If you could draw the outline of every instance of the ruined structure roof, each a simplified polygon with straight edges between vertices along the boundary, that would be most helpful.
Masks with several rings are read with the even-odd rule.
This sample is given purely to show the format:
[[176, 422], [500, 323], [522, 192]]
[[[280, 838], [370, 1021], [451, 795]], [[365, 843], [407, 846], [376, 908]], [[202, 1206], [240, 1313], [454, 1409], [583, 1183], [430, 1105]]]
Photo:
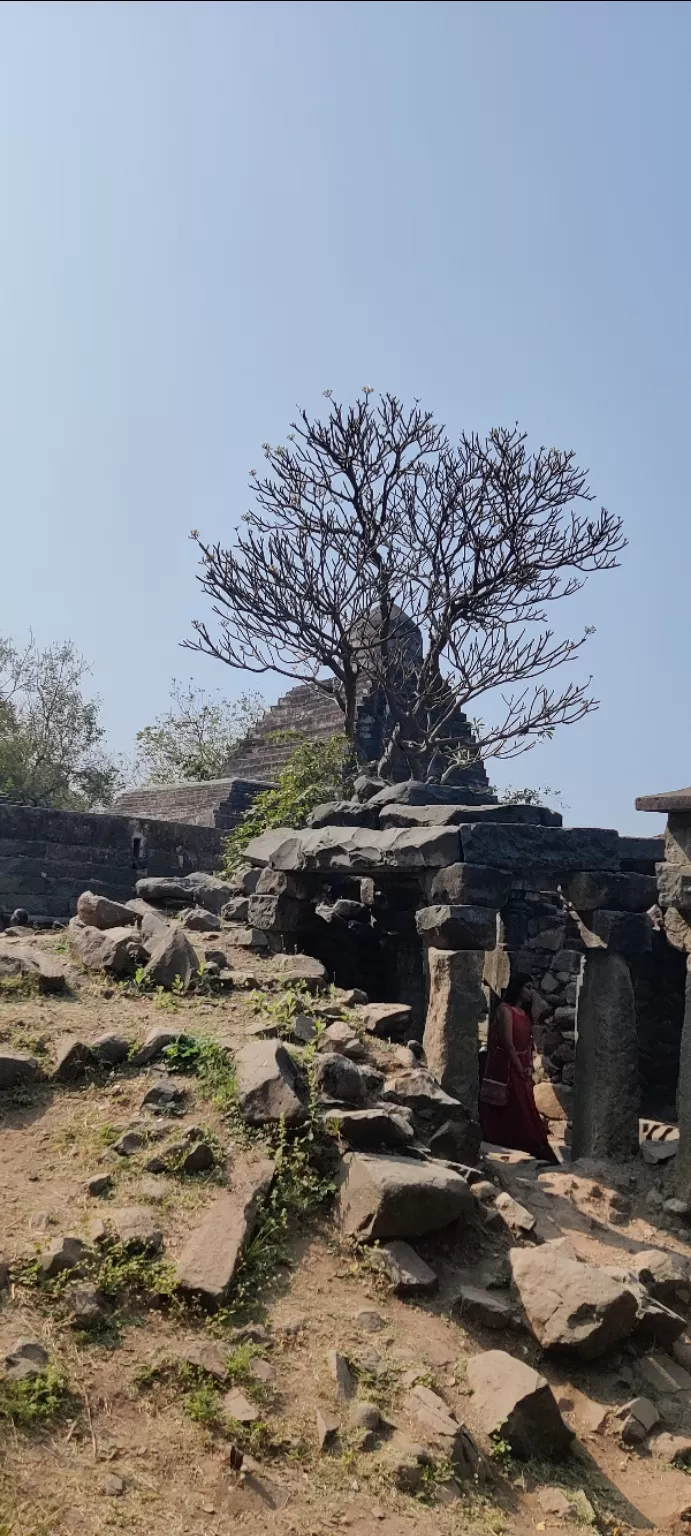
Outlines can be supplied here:
[[636, 809], [641, 811], [663, 813], [691, 812], [691, 786], [679, 790], [638, 797], [635, 802]]

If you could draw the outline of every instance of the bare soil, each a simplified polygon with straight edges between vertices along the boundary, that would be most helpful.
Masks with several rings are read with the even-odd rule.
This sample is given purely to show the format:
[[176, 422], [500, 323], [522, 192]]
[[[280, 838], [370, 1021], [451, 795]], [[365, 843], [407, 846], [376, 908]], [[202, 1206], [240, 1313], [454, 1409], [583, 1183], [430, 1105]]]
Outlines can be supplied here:
[[[50, 1424], [22, 1430], [0, 1422], [0, 1536], [88, 1536], [111, 1529], [154, 1536], [224, 1536], [235, 1530], [316, 1536], [346, 1530], [354, 1536], [420, 1536], [583, 1529], [583, 1519], [559, 1519], [543, 1512], [539, 1490], [555, 1485], [585, 1491], [601, 1531], [650, 1530], [677, 1536], [691, 1528], [691, 1483], [686, 1471], [666, 1465], [645, 1449], [626, 1449], [612, 1431], [591, 1431], [592, 1404], [621, 1405], [641, 1390], [637, 1352], [627, 1347], [593, 1366], [574, 1369], [542, 1359], [527, 1333], [518, 1329], [500, 1335], [462, 1327], [448, 1309], [455, 1284], [497, 1276], [512, 1240], [500, 1221], [418, 1246], [440, 1275], [440, 1292], [431, 1303], [399, 1300], [368, 1267], [366, 1256], [344, 1247], [328, 1210], [321, 1222], [291, 1236], [291, 1265], [255, 1297], [254, 1319], [269, 1329], [272, 1379], [264, 1388], [263, 1422], [249, 1471], [232, 1471], [228, 1430], [189, 1417], [189, 1391], [174, 1377], [155, 1378], [151, 1370], [193, 1338], [224, 1338], [218, 1323], [182, 1306], [131, 1305], [119, 1312], [117, 1333], [97, 1342], [73, 1332], [59, 1299], [17, 1279], [0, 1305], [0, 1357], [21, 1337], [39, 1336], [64, 1372], [72, 1395], [68, 1411]], [[142, 1072], [126, 1066], [77, 1087], [42, 1084], [0, 1095], [0, 1248], [14, 1274], [52, 1238], [66, 1233], [88, 1236], [92, 1221], [117, 1205], [151, 1203], [165, 1231], [165, 1257], [174, 1262], [190, 1230], [234, 1163], [256, 1154], [188, 1077], [185, 1112], [170, 1129], [202, 1124], [222, 1148], [220, 1170], [193, 1178], [147, 1176], [143, 1166], [152, 1149], [127, 1159], [110, 1146], [114, 1135], [147, 1118], [140, 1108], [145, 1091], [162, 1070], [155, 1064]], [[450, 1482], [443, 1467], [417, 1497], [396, 1491], [387, 1468], [393, 1435], [424, 1438], [405, 1410], [405, 1374], [416, 1370], [474, 1431], [472, 1398], [465, 1385], [465, 1360], [478, 1349], [501, 1347], [541, 1365], [576, 1436], [571, 1456], [558, 1466], [503, 1460], [477, 1435], [488, 1458], [489, 1482], [469, 1490]], [[39, 1053], [49, 1068], [56, 1040], [67, 1032], [88, 1040], [109, 1029], [138, 1042], [155, 1023], [238, 1043], [258, 1026], [256, 1007], [244, 992], [217, 999], [181, 999], [162, 1007], [121, 987], [107, 987], [70, 968], [71, 992], [62, 999], [0, 995], [0, 1044]], [[579, 1256], [617, 1265], [631, 1248], [664, 1246], [691, 1258], [686, 1236], [653, 1222], [645, 1193], [664, 1176], [639, 1164], [616, 1180], [632, 1195], [632, 1218], [622, 1222], [610, 1204], [611, 1186], [564, 1169], [538, 1180], [532, 1165], [494, 1164], [507, 1188], [536, 1214], [541, 1238], [568, 1234]], [[359, 1376], [358, 1396], [377, 1399], [391, 1425], [368, 1450], [348, 1428], [325, 1357], [334, 1346], [348, 1356]], [[683, 1392], [658, 1402], [662, 1428], [691, 1435], [691, 1395]], [[318, 1405], [340, 1417], [343, 1432], [332, 1450], [319, 1453], [314, 1412]], [[115, 1190], [106, 1200], [88, 1197], [86, 1179], [105, 1170], [113, 1176]], [[382, 1325], [371, 1332], [361, 1310], [377, 1312]], [[40, 941], [68, 962], [58, 937]], [[119, 1495], [106, 1492], [113, 1475], [125, 1485]], [[376, 1053], [382, 1064], [390, 1050], [382, 1045]], [[260, 979], [264, 963], [251, 962]]]

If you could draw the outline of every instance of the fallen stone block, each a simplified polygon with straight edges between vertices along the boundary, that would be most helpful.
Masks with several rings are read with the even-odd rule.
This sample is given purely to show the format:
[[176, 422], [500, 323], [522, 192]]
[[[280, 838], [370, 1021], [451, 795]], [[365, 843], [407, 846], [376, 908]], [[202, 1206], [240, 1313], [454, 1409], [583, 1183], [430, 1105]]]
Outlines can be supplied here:
[[465, 1114], [454, 1121], [446, 1120], [431, 1137], [429, 1143], [429, 1151], [434, 1156], [448, 1161], [466, 1165], [475, 1161], [479, 1151], [481, 1140], [481, 1132], [478, 1120], [469, 1115]]
[[239, 1109], [248, 1123], [256, 1125], [278, 1122], [284, 1117], [287, 1125], [302, 1123], [306, 1114], [307, 1092], [306, 1083], [295, 1062], [283, 1045], [277, 1040], [256, 1040], [244, 1045], [235, 1057]]
[[92, 1055], [100, 1066], [111, 1067], [121, 1064], [127, 1060], [129, 1053], [129, 1046], [126, 1039], [114, 1032], [106, 1032], [93, 1039], [89, 1044]]
[[26, 1053], [13, 1051], [2, 1047], [0, 1051], [0, 1090], [4, 1090], [27, 1084], [35, 1080], [39, 1071], [39, 1065], [37, 1061]]
[[315, 1411], [317, 1432], [318, 1450], [322, 1451], [332, 1445], [339, 1431], [340, 1425], [338, 1419], [325, 1408], [318, 1407]]
[[136, 893], [139, 898], [158, 906], [188, 906], [192, 902], [218, 915], [223, 907], [235, 893], [233, 884], [204, 872], [194, 872], [186, 876], [176, 877], [146, 877], [136, 883]]
[[55, 1081], [66, 1083], [76, 1081], [85, 1076], [87, 1072], [96, 1068], [97, 1062], [88, 1044], [71, 1035], [66, 1035], [59, 1038], [55, 1047], [55, 1065], [52, 1076]]
[[179, 914], [178, 921], [181, 927], [187, 931], [203, 933], [216, 933], [222, 930], [221, 918], [212, 912], [208, 912], [202, 908], [195, 908], [185, 909]]
[[471, 864], [494, 865], [508, 871], [522, 873], [527, 868], [564, 873], [593, 870], [617, 871], [619, 867], [619, 840], [617, 831], [597, 828], [568, 828], [549, 826], [529, 826], [504, 823], [472, 822], [469, 817], [469, 824], [460, 827], [463, 860]]
[[337, 1130], [341, 1140], [354, 1150], [374, 1151], [383, 1148], [393, 1150], [403, 1149], [414, 1140], [414, 1131], [408, 1119], [392, 1110], [374, 1107], [369, 1109], [330, 1109], [325, 1112], [323, 1118], [327, 1129]]
[[383, 1088], [384, 1080], [383, 1075], [359, 1066], [339, 1052], [329, 1052], [318, 1055], [314, 1069], [314, 1078], [316, 1086], [324, 1097], [356, 1106], [364, 1104], [369, 1096], [375, 1095]]
[[443, 1090], [427, 1070], [420, 1068], [402, 1070], [386, 1080], [381, 1096], [386, 1101], [404, 1106], [412, 1111], [415, 1123], [422, 1133], [431, 1135], [448, 1120], [458, 1120], [464, 1125], [468, 1116], [459, 1101]]
[[38, 1262], [40, 1271], [44, 1278], [49, 1279], [67, 1270], [75, 1269], [87, 1259], [89, 1250], [87, 1245], [78, 1237], [69, 1235], [56, 1238], [40, 1256]]
[[404, 1003], [390, 1003], [371, 1003], [366, 1006], [362, 1015], [362, 1023], [366, 1031], [377, 1038], [398, 1042], [407, 1040], [411, 1034], [412, 1007]]
[[169, 990], [176, 984], [181, 984], [183, 990], [187, 990], [193, 978], [199, 970], [199, 957], [186, 935], [179, 927], [171, 924], [164, 933], [156, 937], [151, 948], [149, 961], [145, 968], [144, 977], [147, 983], [154, 986], [161, 986]]
[[161, 1056], [168, 1045], [173, 1044], [179, 1037], [181, 1032], [178, 1028], [174, 1030], [163, 1026], [153, 1026], [147, 1033], [142, 1046], [132, 1054], [131, 1065], [138, 1067], [145, 1066]]
[[23, 977], [35, 984], [39, 992], [47, 994], [65, 991], [67, 984], [66, 976], [56, 960], [35, 946], [3, 935], [0, 939], [0, 977]]
[[289, 933], [307, 932], [314, 927], [314, 910], [310, 903], [297, 901], [287, 895], [264, 895], [256, 894], [249, 899], [248, 923], [250, 927], [264, 932]]
[[142, 1101], [141, 1107], [162, 1111], [173, 1111], [180, 1110], [184, 1104], [188, 1092], [183, 1085], [164, 1078], [153, 1083], [146, 1093]]
[[510, 1231], [516, 1235], [527, 1235], [533, 1232], [536, 1226], [536, 1217], [506, 1191], [502, 1191], [497, 1196], [494, 1202], [494, 1208], [499, 1214]]
[[640, 1444], [645, 1440], [652, 1429], [659, 1423], [660, 1415], [654, 1404], [647, 1398], [638, 1396], [615, 1411], [612, 1416], [612, 1420], [625, 1444]]
[[632, 1334], [636, 1321], [638, 1308], [635, 1293], [600, 1269], [569, 1259], [549, 1245], [534, 1248], [513, 1248], [509, 1256], [512, 1274], [530, 1329], [543, 1349], [569, 1351], [584, 1359], [596, 1359], [620, 1339]]
[[40, 1340], [33, 1338], [24, 1338], [16, 1341], [4, 1358], [4, 1369], [5, 1377], [11, 1381], [18, 1381], [39, 1375], [45, 1370], [49, 1362], [49, 1353]]
[[480, 1287], [469, 1285], [462, 1285], [453, 1300], [453, 1312], [459, 1316], [462, 1323], [469, 1323], [497, 1331], [503, 1331], [512, 1324], [512, 1308], [497, 1292]]
[[133, 1205], [108, 1211], [108, 1221], [119, 1243], [128, 1250], [152, 1253], [160, 1251], [163, 1241], [162, 1231], [156, 1224], [154, 1216], [149, 1207]]
[[276, 959], [274, 967], [276, 973], [280, 980], [290, 985], [302, 982], [310, 993], [317, 993], [327, 986], [329, 981], [328, 972], [322, 962], [310, 956], [298, 954], [280, 956]]
[[347, 1400], [354, 1396], [356, 1389], [356, 1382], [349, 1365], [348, 1361], [345, 1356], [335, 1349], [330, 1349], [327, 1353], [326, 1360], [329, 1373], [337, 1388], [337, 1395], [340, 1400]]
[[85, 925], [104, 930], [137, 924], [137, 913], [128, 906], [87, 890], [80, 895], [77, 902], [77, 916]]
[[116, 978], [120, 978], [133, 974], [136, 968], [147, 956], [138, 929], [131, 925], [103, 930], [83, 924], [80, 918], [73, 918], [68, 925], [67, 935], [70, 949], [83, 966], [89, 970], [102, 970]]
[[563, 1420], [553, 1394], [546, 1380], [536, 1370], [503, 1351], [493, 1350], [471, 1357], [467, 1363], [467, 1379], [473, 1393], [473, 1411], [484, 1433], [506, 1440], [514, 1454], [524, 1460], [533, 1456], [560, 1457], [566, 1453], [573, 1438], [572, 1433]]
[[483, 1463], [478, 1448], [466, 1427], [458, 1421], [455, 1414], [438, 1394], [423, 1385], [418, 1384], [412, 1388], [405, 1405], [408, 1411], [416, 1420], [441, 1453], [453, 1466], [455, 1475], [463, 1481], [477, 1476]]
[[570, 1118], [573, 1102], [573, 1090], [558, 1082], [547, 1081], [535, 1084], [534, 1091], [535, 1103], [540, 1113], [549, 1121], [566, 1121]]
[[237, 896], [232, 898], [222, 909], [221, 917], [225, 923], [235, 923], [247, 925], [249, 916], [249, 896]]
[[101, 1291], [93, 1287], [79, 1287], [70, 1293], [67, 1298], [71, 1327], [86, 1332], [98, 1330], [104, 1323], [108, 1316], [107, 1299]]
[[439, 949], [485, 951], [494, 949], [497, 941], [496, 911], [487, 907], [437, 905], [420, 908], [416, 914], [416, 930], [424, 941]]
[[198, 1297], [205, 1305], [218, 1305], [223, 1301], [233, 1280], [244, 1247], [254, 1232], [262, 1202], [271, 1185], [276, 1168], [270, 1159], [259, 1159], [244, 1169], [232, 1188], [218, 1195], [207, 1209], [199, 1226], [189, 1237], [177, 1266], [176, 1283], [181, 1292]]
[[628, 1268], [655, 1299], [664, 1303], [688, 1303], [691, 1299], [688, 1265], [680, 1255], [666, 1250], [650, 1249], [628, 1255], [626, 1263]]
[[691, 1437], [684, 1435], [664, 1432], [655, 1436], [649, 1443], [649, 1450], [655, 1456], [673, 1465], [688, 1466], [691, 1462]]
[[388, 1277], [396, 1294], [404, 1295], [430, 1294], [438, 1288], [439, 1282], [438, 1276], [407, 1242], [399, 1240], [381, 1244], [379, 1248], [373, 1250], [372, 1258], [376, 1264]]
[[340, 1217], [342, 1229], [346, 1234], [368, 1240], [415, 1237], [445, 1227], [458, 1220], [467, 1221], [473, 1219], [474, 1203], [465, 1179], [446, 1166], [394, 1156], [387, 1157], [351, 1152], [343, 1160], [343, 1180], [340, 1193]]

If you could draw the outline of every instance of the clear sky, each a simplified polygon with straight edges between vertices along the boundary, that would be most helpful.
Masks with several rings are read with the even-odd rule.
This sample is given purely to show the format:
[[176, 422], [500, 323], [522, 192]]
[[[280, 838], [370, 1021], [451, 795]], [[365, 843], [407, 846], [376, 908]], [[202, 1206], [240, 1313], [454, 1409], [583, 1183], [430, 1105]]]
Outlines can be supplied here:
[[[424, 400], [453, 432], [519, 421], [534, 443], [575, 448], [600, 501], [625, 517], [630, 543], [620, 572], [596, 578], [563, 615], [564, 626], [597, 625], [582, 670], [592, 671], [601, 711], [495, 775], [502, 783], [555, 785], [562, 790], [569, 821], [653, 833], [661, 821], [632, 810], [635, 794], [678, 787], [691, 781], [689, 428], [691, 384], [691, 8], [688, 3], [433, 2], [289, 3], [6, 3], [0, 7], [0, 634], [74, 640], [90, 659], [113, 747], [130, 750], [135, 731], [165, 707], [170, 678], [189, 676], [234, 695], [245, 687], [241, 674], [176, 649], [203, 607], [188, 530], [224, 537], [246, 505], [246, 481], [264, 440], [282, 441], [296, 403], [319, 408], [323, 387], [349, 398], [363, 382]], [[269, 699], [286, 685], [268, 680]]]

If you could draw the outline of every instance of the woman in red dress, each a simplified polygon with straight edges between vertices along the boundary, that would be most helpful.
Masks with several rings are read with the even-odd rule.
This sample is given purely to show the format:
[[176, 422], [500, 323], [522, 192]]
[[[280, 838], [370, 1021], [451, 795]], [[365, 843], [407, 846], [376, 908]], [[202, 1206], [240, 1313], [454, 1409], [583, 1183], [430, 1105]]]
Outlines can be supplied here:
[[483, 1141], [524, 1151], [536, 1158], [553, 1163], [558, 1161], [547, 1139], [544, 1124], [535, 1103], [532, 1082], [533, 1026], [529, 1011], [536, 991], [532, 977], [519, 973], [511, 982], [489, 1028], [487, 1060], [480, 1090], [480, 1118]]

